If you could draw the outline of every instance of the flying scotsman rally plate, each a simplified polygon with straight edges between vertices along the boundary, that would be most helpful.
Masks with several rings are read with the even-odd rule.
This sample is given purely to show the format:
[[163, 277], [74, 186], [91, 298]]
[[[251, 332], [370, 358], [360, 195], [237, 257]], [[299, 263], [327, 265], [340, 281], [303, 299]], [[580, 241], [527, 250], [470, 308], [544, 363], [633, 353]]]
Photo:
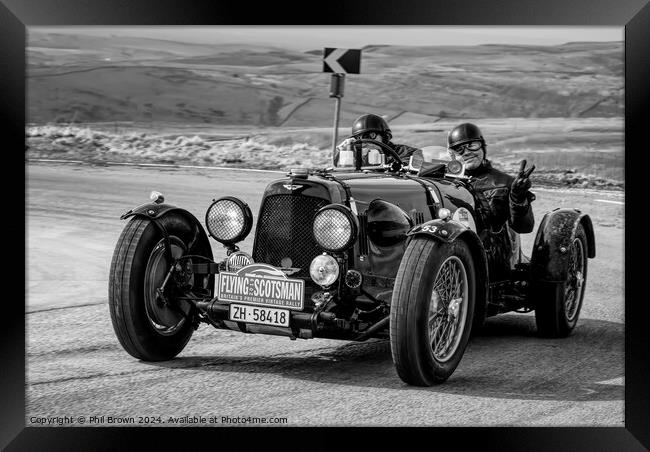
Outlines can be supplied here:
[[299, 279], [290, 279], [281, 270], [266, 264], [255, 263], [242, 268], [236, 272], [220, 272], [217, 284], [217, 296], [220, 301], [228, 301], [269, 307], [282, 308], [293, 310], [302, 310], [304, 306], [303, 296], [304, 292], [304, 281]]

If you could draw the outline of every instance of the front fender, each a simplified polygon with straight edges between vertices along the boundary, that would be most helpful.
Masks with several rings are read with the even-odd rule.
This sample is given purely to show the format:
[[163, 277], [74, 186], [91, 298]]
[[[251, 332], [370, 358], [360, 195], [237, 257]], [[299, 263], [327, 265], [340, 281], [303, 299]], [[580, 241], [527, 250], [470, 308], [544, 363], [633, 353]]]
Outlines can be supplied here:
[[153, 219], [158, 218], [173, 210], [181, 211], [198, 221], [192, 214], [185, 210], [169, 204], [146, 203], [128, 211], [119, 217], [123, 220], [133, 216], [142, 216], [146, 218]]
[[213, 256], [209, 240], [203, 226], [195, 216], [186, 210], [169, 204], [147, 203], [132, 209], [120, 216], [121, 221], [130, 217], [140, 217], [148, 219], [154, 223], [160, 230], [167, 244], [169, 239], [167, 229], [165, 226], [165, 219], [171, 214], [175, 214], [181, 217], [194, 231], [193, 236], [189, 244], [188, 249], [201, 249], [211, 260]]
[[561, 282], [566, 281], [569, 255], [561, 249], [568, 249], [575, 236], [578, 225], [582, 224], [586, 234], [587, 242], [587, 257], [595, 258], [595, 240], [592, 222], [589, 216], [577, 209], [569, 208], [560, 208], [545, 214], [540, 223], [534, 244], [531, 260], [531, 267], [534, 279], [551, 282]]
[[409, 237], [420, 235], [424, 235], [431, 236], [446, 243], [452, 243], [459, 235], [468, 230], [473, 233], [472, 231], [462, 224], [453, 220], [434, 219], [414, 227], [409, 230], [406, 235]]
[[473, 257], [476, 272], [477, 286], [475, 312], [473, 328], [477, 328], [482, 325], [486, 317], [489, 292], [488, 287], [489, 279], [487, 255], [480, 239], [476, 232], [461, 223], [451, 220], [434, 219], [413, 228], [407, 233], [407, 245], [411, 238], [415, 236], [428, 236], [445, 243], [451, 243], [460, 238], [466, 242], [469, 247]]

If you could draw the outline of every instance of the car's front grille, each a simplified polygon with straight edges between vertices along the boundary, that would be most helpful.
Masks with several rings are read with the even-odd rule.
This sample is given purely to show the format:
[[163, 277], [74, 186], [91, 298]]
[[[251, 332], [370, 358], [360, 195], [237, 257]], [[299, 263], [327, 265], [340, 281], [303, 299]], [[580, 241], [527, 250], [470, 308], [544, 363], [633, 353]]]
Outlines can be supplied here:
[[275, 266], [282, 266], [284, 258], [286, 264], [290, 258], [290, 267], [302, 269], [292, 276], [309, 276], [309, 266], [314, 257], [322, 252], [313, 237], [312, 228], [315, 213], [322, 207], [328, 204], [327, 200], [319, 198], [296, 195], [272, 195], [265, 198], [260, 211], [256, 232], [255, 246], [253, 252], [253, 258], [255, 262], [265, 263]]

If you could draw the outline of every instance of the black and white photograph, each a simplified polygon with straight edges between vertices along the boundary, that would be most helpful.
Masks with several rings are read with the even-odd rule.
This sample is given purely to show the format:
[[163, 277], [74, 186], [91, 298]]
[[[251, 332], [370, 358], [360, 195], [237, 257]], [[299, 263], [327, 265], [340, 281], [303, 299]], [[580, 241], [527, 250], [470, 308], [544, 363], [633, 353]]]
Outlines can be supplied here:
[[625, 427], [625, 298], [624, 294], [625, 168], [625, 29], [621, 26], [237, 26], [115, 26], [28, 26], [26, 31], [25, 224], [25, 425], [31, 427], [217, 427], [356, 426]]

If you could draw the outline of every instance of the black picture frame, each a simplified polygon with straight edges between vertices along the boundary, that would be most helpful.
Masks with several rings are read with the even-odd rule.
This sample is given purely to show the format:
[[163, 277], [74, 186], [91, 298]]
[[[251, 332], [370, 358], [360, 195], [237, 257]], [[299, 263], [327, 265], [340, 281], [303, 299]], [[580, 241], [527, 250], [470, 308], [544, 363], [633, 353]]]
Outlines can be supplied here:
[[[352, 432], [368, 448], [394, 438], [414, 448], [422, 439], [436, 445], [474, 446], [490, 450], [647, 450], [650, 446], [650, 349], [648, 338], [648, 302], [640, 288], [644, 264], [633, 261], [646, 250], [637, 248], [646, 238], [642, 218], [644, 187], [639, 173], [645, 166], [647, 117], [650, 103], [650, 7], [647, 0], [508, 0], [496, 2], [485, 0], [415, 0], [396, 2], [357, 2], [331, 1], [316, 5], [266, 3], [253, 7], [248, 2], [162, 0], [155, 2], [135, 0], [0, 0], [0, 122], [4, 127], [5, 155], [16, 165], [18, 148], [25, 145], [25, 27], [43, 25], [446, 25], [540, 25], [625, 26], [625, 203], [625, 333], [625, 428], [619, 428], [484, 428], [420, 428], [414, 429], [368, 428]], [[145, 440], [153, 447], [162, 448], [180, 444], [186, 449], [198, 449], [199, 444], [218, 447], [228, 441], [247, 449], [270, 444], [291, 445], [286, 436], [297, 435], [301, 439], [292, 444], [310, 451], [336, 448], [344, 442], [340, 435], [351, 436], [349, 429], [272, 429], [250, 428], [242, 429], [170, 428], [141, 429], [131, 428], [45, 428], [25, 427], [25, 308], [11, 296], [5, 296], [3, 303], [1, 374], [0, 446], [12, 450], [96, 450], [131, 449], [134, 441]], [[11, 181], [4, 192], [10, 206], [4, 211], [10, 234], [17, 235], [21, 224], [18, 209], [26, 205]], [[12, 273], [5, 286], [17, 287], [20, 279], [12, 276], [22, 274], [25, 288], [28, 278], [16, 251], [11, 253]]]

